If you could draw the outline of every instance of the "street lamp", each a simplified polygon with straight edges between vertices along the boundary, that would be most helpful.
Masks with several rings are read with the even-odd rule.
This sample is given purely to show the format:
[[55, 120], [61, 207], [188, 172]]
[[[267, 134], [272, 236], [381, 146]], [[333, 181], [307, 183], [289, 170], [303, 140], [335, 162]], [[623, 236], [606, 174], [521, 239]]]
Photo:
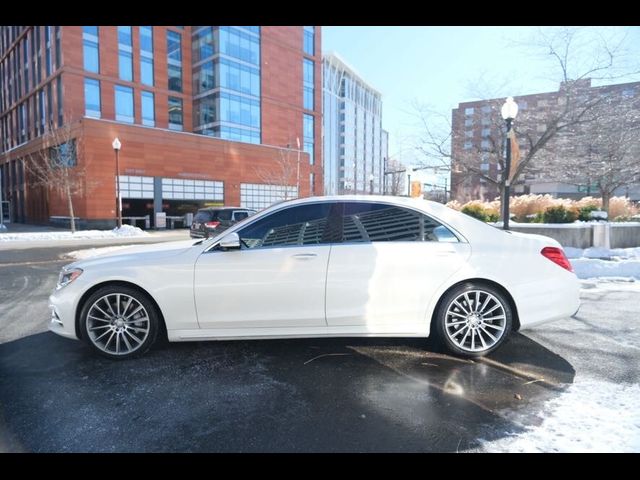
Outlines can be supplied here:
[[501, 109], [501, 114], [506, 123], [507, 131], [506, 140], [506, 154], [504, 174], [505, 187], [504, 188], [502, 211], [503, 223], [503, 230], [509, 230], [509, 211], [510, 189], [511, 146], [511, 132], [513, 121], [517, 115], [518, 111], [518, 106], [512, 97], [508, 97], [503, 105]]
[[117, 220], [117, 224], [118, 228], [122, 228], [122, 206], [120, 193], [119, 174], [119, 152], [121, 148], [121, 143], [117, 137], [113, 140], [112, 145], [115, 153], [116, 165], [116, 204]]

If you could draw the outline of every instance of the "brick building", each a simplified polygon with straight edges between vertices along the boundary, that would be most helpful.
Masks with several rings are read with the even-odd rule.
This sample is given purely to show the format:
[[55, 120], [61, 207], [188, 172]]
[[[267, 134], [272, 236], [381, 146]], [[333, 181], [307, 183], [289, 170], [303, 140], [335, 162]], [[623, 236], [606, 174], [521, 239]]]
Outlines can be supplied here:
[[[74, 200], [75, 212], [82, 226], [113, 227], [116, 215], [116, 169], [112, 142], [117, 136], [122, 144], [119, 156], [123, 217], [153, 216], [156, 211], [178, 216], [204, 205], [241, 205], [259, 209], [284, 197], [285, 189], [288, 196], [322, 194], [321, 27], [305, 26], [118, 26], [4, 26], [0, 28], [0, 168], [3, 200], [11, 200], [12, 221], [34, 223], [68, 223], [66, 201], [53, 191], [34, 186], [24, 160], [42, 148], [42, 137], [64, 125], [70, 125], [71, 139], [77, 147], [77, 166], [84, 168], [92, 186], [83, 196]], [[265, 182], [263, 173], [274, 169], [283, 158], [292, 164], [292, 174], [278, 182]]]
[[[475, 199], [492, 200], [499, 196], [498, 185], [484, 178], [482, 174], [495, 179], [500, 179], [500, 163], [498, 159], [504, 157], [503, 141], [505, 124], [499, 111], [506, 98], [484, 100], [460, 103], [457, 108], [452, 110], [452, 160], [451, 187], [452, 199], [464, 202]], [[516, 121], [519, 131], [529, 133], [533, 138], [545, 131], [550, 112], [563, 107], [566, 97], [562, 84], [558, 91], [513, 97], [520, 109]], [[514, 195], [527, 193], [544, 194], [567, 198], [580, 198], [587, 195], [598, 195], [597, 190], [585, 179], [583, 187], [560, 182], [555, 178], [553, 170], [537, 169], [532, 165], [517, 181], [510, 191]], [[640, 82], [600, 86], [591, 86], [591, 79], [584, 79], [574, 84], [572, 95], [587, 99], [608, 95], [617, 98], [622, 102], [636, 102], [640, 97]], [[627, 195], [634, 200], [640, 199], [640, 184], [619, 189], [615, 195]], [[551, 141], [544, 153], [553, 157], [557, 163], [562, 161], [562, 149]], [[518, 135], [519, 147], [523, 158], [529, 147], [524, 135]], [[474, 171], [462, 168], [459, 164], [461, 160], [472, 167]]]

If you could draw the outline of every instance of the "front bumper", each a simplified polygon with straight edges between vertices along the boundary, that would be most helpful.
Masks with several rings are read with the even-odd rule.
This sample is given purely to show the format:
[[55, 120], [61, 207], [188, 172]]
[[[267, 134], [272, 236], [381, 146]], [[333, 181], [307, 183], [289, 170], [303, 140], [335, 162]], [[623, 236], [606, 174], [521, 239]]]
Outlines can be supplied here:
[[48, 329], [52, 332], [67, 338], [78, 340], [75, 324], [75, 308], [73, 294], [69, 295], [69, 292], [65, 292], [66, 289], [72, 287], [72, 284], [59, 290], [54, 291], [49, 298], [50, 319]]

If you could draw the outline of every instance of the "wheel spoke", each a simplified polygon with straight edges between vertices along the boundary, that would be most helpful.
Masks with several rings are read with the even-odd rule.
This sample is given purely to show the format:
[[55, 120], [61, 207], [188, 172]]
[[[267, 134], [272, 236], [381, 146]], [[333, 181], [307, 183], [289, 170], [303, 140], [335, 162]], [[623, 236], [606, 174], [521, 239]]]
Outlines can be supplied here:
[[104, 346], [105, 350], [107, 350], [108, 346], [113, 338], [116, 332], [115, 333], [115, 329], [107, 341]]
[[127, 325], [134, 324], [141, 322], [148, 322], [148, 317], [145, 316], [134, 320], [125, 321], [124, 323]]
[[116, 337], [116, 353], [118, 354], [120, 351], [120, 340], [121, 332], [117, 332]]
[[449, 310], [448, 315], [453, 315], [467, 319], [467, 315], [465, 315], [455, 312], [450, 311]]
[[490, 327], [496, 329], [500, 331], [504, 330], [504, 327], [500, 325], [495, 325], [486, 323], [486, 324], [483, 325], [486, 327]]
[[95, 339], [94, 342], [96, 342], [102, 338], [109, 333], [109, 330], [105, 332]]
[[455, 332], [451, 337], [451, 338], [455, 338], [457, 336], [461, 333], [465, 331], [465, 329], [466, 329], [470, 328], [468, 326], [464, 326]]
[[116, 294], [116, 308], [117, 316], [120, 316], [120, 294]]
[[142, 340], [141, 340], [134, 335], [132, 334], [127, 330], [124, 331], [124, 333], [129, 335], [132, 339], [136, 341], [138, 345], [142, 343]]
[[140, 311], [143, 310], [143, 306], [141, 304], [139, 307], [135, 309], [132, 313], [125, 317], [125, 320], [127, 320]]
[[466, 301], [466, 305], [468, 306], [470, 314], [474, 309], [472, 308], [470, 299], [469, 298], [468, 293], [466, 293], [465, 292], [464, 297]]
[[477, 311], [478, 311], [478, 307], [480, 302], [480, 292], [478, 291], [476, 291], [475, 301], [474, 306], [474, 310]]
[[471, 329], [471, 349], [474, 350], [475, 350], [475, 337], [476, 333], [475, 329]]
[[127, 330], [132, 330], [137, 333], [145, 333], [148, 331], [145, 329], [134, 327], [129, 326], [128, 328], [127, 326]]
[[109, 319], [104, 319], [97, 317], [94, 316], [90, 314], [89, 313], [88, 317], [98, 321], [103, 322], [109, 323], [112, 321]]
[[462, 311], [468, 314], [471, 312], [465, 308], [456, 300], [453, 303]]
[[110, 302], [108, 296], [104, 298], [104, 300], [108, 308], [111, 313], [111, 316], [115, 317], [116, 315]]
[[132, 347], [128, 340], [126, 336], [126, 330], [124, 330], [122, 335], [122, 339], [124, 342], [127, 348], [127, 351], [131, 351], [132, 349]]
[[480, 339], [483, 346], [483, 349], [486, 349], [487, 347], [487, 345], [483, 337], [482, 336], [481, 331], [479, 328], [477, 331], [478, 336]]
[[492, 308], [485, 312], [480, 312], [484, 315], [487, 315], [492, 312], [498, 308], [499, 308], [502, 306], [498, 303], [496, 303]]
[[93, 308], [95, 308], [101, 312], [106, 318], [111, 318], [111, 315], [107, 313], [101, 308], [96, 304], [93, 305]]
[[133, 298], [129, 297], [129, 298], [126, 305], [125, 306], [122, 313], [123, 317], [124, 315], [125, 317], [128, 310], [128, 309], [133, 301]]
[[494, 343], [498, 341], [498, 338], [497, 338], [491, 334], [491, 333], [486, 330], [484, 326], [480, 326], [481, 330], [486, 334], [492, 339]]
[[88, 329], [91, 331], [93, 331], [99, 329], [110, 328], [110, 325], [101, 325], [99, 326], [95, 326]]
[[498, 315], [500, 316], [496, 316], [488, 318], [483, 318], [483, 320], [488, 321], [490, 321], [503, 319], [506, 317], [503, 315]]
[[465, 320], [459, 320], [461, 321], [456, 321], [448, 323], [446, 323], [446, 326], [453, 326], [461, 324], [464, 324], [468, 322]]

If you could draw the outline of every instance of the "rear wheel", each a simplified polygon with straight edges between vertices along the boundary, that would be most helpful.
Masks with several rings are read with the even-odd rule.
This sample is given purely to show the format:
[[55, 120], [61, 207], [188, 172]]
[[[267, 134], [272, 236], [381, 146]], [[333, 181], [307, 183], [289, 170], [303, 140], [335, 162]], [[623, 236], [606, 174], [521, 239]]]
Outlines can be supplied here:
[[457, 355], [468, 357], [476, 357], [485, 355], [497, 349], [507, 338], [511, 330], [512, 322], [512, 311], [509, 303], [502, 292], [488, 285], [470, 282], [459, 286], [448, 292], [442, 300], [436, 314], [435, 323], [435, 330], [442, 345], [450, 352]]
[[130, 287], [111, 285], [99, 289], [88, 298], [82, 309], [80, 318], [83, 337], [96, 352], [111, 359], [126, 359], [141, 355], [147, 351], [156, 340], [159, 329], [158, 314], [154, 305], [144, 293]]

